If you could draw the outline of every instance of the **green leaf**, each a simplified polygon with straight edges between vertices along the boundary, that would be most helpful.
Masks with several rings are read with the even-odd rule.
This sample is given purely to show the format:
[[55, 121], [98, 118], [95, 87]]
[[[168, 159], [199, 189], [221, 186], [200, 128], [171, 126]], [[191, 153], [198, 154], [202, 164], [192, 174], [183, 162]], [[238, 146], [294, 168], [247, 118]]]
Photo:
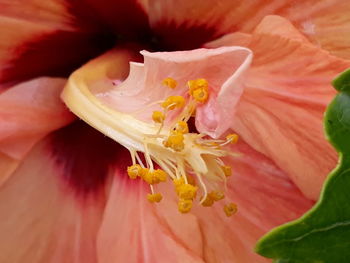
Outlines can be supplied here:
[[339, 164], [329, 175], [323, 189], [319, 200], [313, 208], [300, 218], [294, 221], [281, 226], [274, 229], [258, 241], [256, 251], [263, 256], [275, 259], [275, 263], [350, 263], [350, 70], [347, 70], [333, 81], [333, 86], [340, 92], [328, 107], [326, 112], [324, 121], [326, 134], [328, 139], [339, 153]]

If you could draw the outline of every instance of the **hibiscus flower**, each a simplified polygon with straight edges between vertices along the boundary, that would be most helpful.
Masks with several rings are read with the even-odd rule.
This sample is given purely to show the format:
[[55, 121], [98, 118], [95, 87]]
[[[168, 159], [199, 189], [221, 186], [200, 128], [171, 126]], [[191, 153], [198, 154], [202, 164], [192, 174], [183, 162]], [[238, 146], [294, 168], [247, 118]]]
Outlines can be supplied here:
[[[348, 36], [341, 34], [349, 29], [350, 4], [339, 1], [270, 2], [262, 1], [202, 1], [60, 1], [0, 1], [1, 36], [3, 40], [0, 49], [1, 90], [0, 99], [0, 169], [1, 173], [0, 204], [0, 262], [208, 262], [269, 262], [252, 251], [256, 240], [273, 227], [297, 217], [309, 209], [318, 196], [324, 178], [336, 163], [336, 154], [325, 140], [322, 131], [322, 115], [327, 104], [335, 94], [329, 83], [337, 74], [350, 66]], [[174, 189], [172, 181], [180, 175], [188, 174], [188, 186], [198, 194], [182, 199], [190, 201], [192, 207], [178, 205], [180, 189]], [[135, 170], [146, 169], [161, 171], [156, 178], [131, 179]], [[225, 198], [206, 208], [210, 191], [225, 192]], [[178, 121], [184, 121], [190, 130], [171, 140], [173, 128], [178, 131]], [[238, 212], [232, 216], [235, 206], [223, 208], [232, 201], [238, 206]], [[227, 167], [232, 167], [233, 175], [226, 178], [225, 173]], [[228, 144], [237, 138], [238, 133], [238, 144]], [[157, 184], [151, 180], [168, 181]]]

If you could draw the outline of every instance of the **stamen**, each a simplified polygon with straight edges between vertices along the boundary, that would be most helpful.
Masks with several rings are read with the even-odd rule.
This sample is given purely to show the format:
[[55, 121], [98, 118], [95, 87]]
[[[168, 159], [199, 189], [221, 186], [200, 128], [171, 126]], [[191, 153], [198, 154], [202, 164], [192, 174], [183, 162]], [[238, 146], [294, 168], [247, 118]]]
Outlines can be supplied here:
[[159, 203], [162, 199], [162, 195], [159, 193], [155, 193], [153, 194], [147, 194], [147, 198], [149, 202], [154, 203]]
[[197, 89], [193, 91], [193, 98], [197, 101], [203, 103], [207, 101], [208, 97], [208, 95], [209, 95], [207, 90], [203, 89]]
[[207, 196], [201, 204], [203, 205], [201, 206], [208, 207], [209, 207], [213, 205], [214, 203], [214, 202], [213, 198], [209, 195], [207, 195]]
[[[147, 171], [145, 170], [144, 169], [144, 173], [142, 177], [144, 181], [151, 185], [160, 183], [161, 182], [165, 182], [167, 177], [166, 173], [162, 170], [160, 169], [152, 170], [148, 169]], [[146, 169], [148, 168], [143, 168]]]
[[176, 108], [181, 108], [185, 105], [185, 101], [184, 97], [180, 96], [170, 96], [160, 105], [164, 108], [169, 109], [167, 110], [172, 110]]
[[209, 95], [208, 90], [208, 84], [207, 80], [203, 79], [197, 79], [195, 80], [189, 80], [187, 84], [189, 88], [189, 94], [198, 102], [203, 103], [207, 101]]
[[230, 203], [224, 206], [224, 211], [226, 215], [227, 216], [229, 217], [233, 215], [238, 211], [237, 206], [237, 205], [233, 203]]
[[139, 175], [140, 177], [142, 167], [138, 164], [134, 164], [134, 165], [127, 167], [127, 172], [129, 176], [132, 179], [136, 179]]
[[151, 171], [153, 171], [154, 167], [153, 168], [153, 163], [149, 153], [148, 148], [147, 142], [144, 142], [144, 147], [145, 151], [144, 155], [146, 160], [147, 167], [150, 168]]
[[181, 185], [185, 184], [185, 181], [183, 177], [175, 179], [174, 178], [173, 183], [174, 184], [176, 191]]
[[131, 150], [129, 150], [130, 156], [131, 154], [132, 163], [133, 165], [136, 164], [135, 153], [135, 151]]
[[155, 184], [156, 182], [156, 178], [154, 178], [153, 173], [153, 171], [151, 171], [147, 168], [144, 168], [142, 178], [145, 182], [151, 185], [151, 184]]
[[[190, 100], [186, 106], [178, 116], [173, 120], [173, 124], [170, 126], [170, 130], [176, 129], [177, 124], [180, 122], [186, 123], [186, 124], [188, 127], [187, 123], [190, 118], [195, 110], [196, 104], [196, 102], [192, 100]], [[187, 132], [182, 132], [185, 133]]]
[[231, 143], [232, 144], [233, 144], [237, 143], [238, 139], [239, 138], [237, 134], [230, 134], [226, 136], [226, 142], [225, 142], [221, 144], [220, 145], [220, 146], [224, 146]]
[[213, 205], [214, 203], [214, 202], [222, 200], [225, 196], [224, 195], [221, 191], [211, 191], [207, 196], [203, 202], [202, 201], [202, 206], [208, 207]]
[[193, 92], [193, 91], [197, 89], [208, 89], [208, 81], [206, 79], [200, 78], [201, 79], [190, 80], [187, 82], [188, 88], [189, 86], [189, 92], [191, 96]]
[[168, 77], [169, 78], [165, 78], [162, 82], [162, 84], [172, 89], [175, 89], [177, 85], [177, 81], [172, 78]]
[[183, 134], [185, 134], [189, 132], [189, 130], [187, 122], [183, 121], [180, 121], [176, 123], [175, 130], [181, 132]]
[[222, 166], [221, 167], [221, 168], [225, 176], [228, 177], [232, 175], [232, 168], [230, 166], [224, 165]]
[[154, 122], [159, 123], [163, 123], [163, 122], [165, 119], [165, 114], [164, 116], [163, 112], [159, 111], [154, 111], [152, 115], [152, 118]]
[[162, 167], [167, 174], [167, 175], [171, 177], [171, 179], [175, 179], [176, 177], [173, 173], [169, 168], [169, 166], [175, 170], [176, 170], [175, 164], [174, 166], [170, 161], [166, 161], [158, 160], [158, 164]]
[[187, 213], [191, 210], [193, 205], [193, 201], [192, 200], [188, 200], [180, 199], [178, 203], [178, 210], [182, 213]]
[[135, 155], [136, 159], [143, 169], [144, 167], [145, 169], [145, 165], [144, 165], [142, 160], [141, 159], [138, 154], [138, 152], [135, 152]]
[[209, 193], [209, 195], [214, 201], [218, 201], [223, 199], [225, 196], [223, 192], [219, 191], [213, 191]]
[[162, 170], [161, 169], [157, 169], [155, 170], [154, 171], [154, 176], [158, 182], [166, 182], [167, 178], [167, 174]]
[[172, 131], [167, 139], [167, 140], [164, 141], [164, 146], [172, 149], [177, 152], [182, 151], [184, 148], [185, 147], [184, 142], [184, 137], [182, 132], [178, 131]]
[[201, 185], [203, 192], [203, 196], [201, 200], [200, 199], [200, 204], [202, 204], [207, 197], [207, 195], [208, 195], [206, 186], [202, 179], [201, 175], [197, 173], [198, 174], [196, 174], [199, 181]]
[[198, 187], [188, 184], [183, 184], [179, 186], [178, 185], [177, 191], [178, 189], [178, 194], [179, 198], [189, 200], [191, 200], [195, 198]]
[[[233, 153], [226, 150], [222, 147], [230, 143], [236, 143], [238, 138], [237, 134], [231, 134], [226, 137], [226, 140], [218, 139], [210, 139], [206, 134], [190, 133], [188, 125], [188, 121], [196, 110], [196, 107], [207, 101], [209, 94], [209, 85], [206, 79], [198, 79], [188, 81], [189, 95], [186, 99], [182, 96], [168, 96], [160, 105], [163, 109], [153, 111], [152, 116], [153, 123], [148, 126], [148, 132], [142, 133], [135, 132], [139, 139], [137, 147], [129, 149], [132, 161], [132, 165], [127, 168], [127, 173], [131, 179], [135, 179], [140, 178], [150, 186], [151, 193], [147, 195], [147, 199], [152, 203], [159, 203], [162, 199], [162, 194], [154, 192], [154, 186], [162, 182], [166, 182], [168, 176], [172, 179], [178, 199], [178, 210], [182, 213], [187, 213], [192, 209], [193, 203], [197, 198], [197, 193], [200, 192], [202, 196], [199, 201], [201, 205], [206, 207], [211, 206], [216, 202], [224, 199], [225, 195], [221, 190], [226, 190], [226, 177], [232, 174], [231, 167], [226, 165], [220, 158], [229, 155], [233, 155]], [[227, 215], [233, 215], [238, 209], [232, 202], [224, 207], [224, 210]], [[177, 82], [171, 78], [167, 78], [163, 81], [163, 85], [173, 89], [177, 86]], [[171, 114], [169, 119], [168, 112], [175, 109], [182, 109]], [[138, 152], [143, 152], [145, 159], [141, 159]], [[155, 165], [159, 165], [161, 169], [154, 169]], [[219, 189], [208, 192], [207, 189]], [[191, 176], [196, 174], [196, 180]], [[198, 179], [198, 186], [195, 184]], [[221, 187], [218, 188], [218, 182]]]
[[150, 176], [149, 178], [149, 170], [150, 172], [149, 168], [142, 168], [140, 171], [140, 179], [141, 177], [144, 181], [149, 182], [147, 181], [152, 180]]

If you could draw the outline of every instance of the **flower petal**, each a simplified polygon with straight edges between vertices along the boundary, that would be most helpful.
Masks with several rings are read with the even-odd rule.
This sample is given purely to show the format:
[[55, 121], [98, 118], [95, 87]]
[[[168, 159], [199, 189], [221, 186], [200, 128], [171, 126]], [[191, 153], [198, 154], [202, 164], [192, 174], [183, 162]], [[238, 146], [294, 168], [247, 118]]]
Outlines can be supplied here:
[[74, 117], [65, 106], [59, 98], [59, 94], [67, 80], [58, 78], [47, 78], [43, 77], [19, 84], [0, 94], [0, 118], [1, 122], [0, 131], [0, 151], [16, 159], [21, 159], [29, 150], [34, 144], [50, 132], [63, 126], [72, 121]]
[[[172, 77], [177, 80], [179, 87], [175, 92], [178, 94], [187, 94], [186, 82], [191, 79], [204, 78], [208, 81], [210, 89], [209, 101], [205, 105], [197, 107], [196, 114], [196, 126], [199, 132], [205, 133], [215, 138], [218, 137], [230, 127], [224, 120], [233, 116], [235, 112], [236, 103], [239, 101], [243, 88], [242, 83], [243, 75], [250, 65], [252, 57], [250, 50], [239, 47], [223, 47], [215, 50], [199, 49], [190, 51], [170, 52], [160, 52], [154, 53], [142, 52], [145, 57], [144, 66], [144, 89], [140, 91], [140, 96], [147, 92], [153, 101], [161, 100], [172, 94], [167, 90], [162, 90], [161, 81], [167, 77]], [[151, 91], [150, 87], [154, 88]]]
[[[336, 161], [336, 153], [324, 139], [322, 124], [323, 113], [327, 104], [336, 92], [330, 85], [331, 81], [337, 74], [350, 66], [350, 62], [335, 57], [297, 36], [297, 32], [289, 22], [282, 17], [270, 16], [264, 19], [254, 32], [250, 43], [248, 47], [252, 49], [255, 55], [255, 59], [245, 82], [246, 88], [238, 108], [237, 117], [232, 127], [250, 144], [256, 149], [275, 161], [278, 166], [289, 173], [292, 179], [306, 196], [313, 199], [317, 199], [324, 179], [330, 170], [334, 168]], [[270, 31], [272, 23], [279, 29], [275, 31]], [[227, 44], [236, 45], [232, 42]]]
[[[312, 202], [306, 199], [293, 183], [289, 179], [284, 171], [280, 170], [273, 162], [254, 150], [242, 141], [235, 147], [235, 151], [241, 152], [241, 157], [225, 161], [232, 166], [234, 172], [233, 177], [228, 179], [228, 190], [226, 194], [226, 198], [218, 203], [212, 208], [202, 208], [197, 210], [197, 215], [200, 221], [204, 240], [205, 262], [270, 262], [254, 253], [253, 249], [258, 238], [272, 228], [276, 226], [294, 219], [300, 216], [312, 206]], [[237, 203], [238, 209], [237, 214], [230, 218], [227, 218], [222, 209], [224, 204], [231, 201]]]
[[33, 147], [10, 177], [0, 187], [0, 230], [2, 234], [0, 238], [0, 262], [8, 262], [19, 263], [23, 262], [38, 263], [97, 263], [96, 244], [96, 237], [103, 215], [104, 208], [109, 189], [108, 185], [114, 167], [124, 167], [125, 160], [128, 156], [125, 149], [81, 121], [77, 121], [59, 130], [52, 133], [39, 143]]
[[151, 26], [155, 32], [160, 42], [164, 43], [169, 46], [177, 46], [182, 44], [178, 42], [190, 41], [197, 43], [196, 48], [199, 44], [212, 40], [221, 35], [236, 31], [251, 32], [256, 26], [265, 16], [275, 14], [285, 17], [297, 25], [299, 29], [304, 29], [304, 33], [315, 42], [338, 55], [345, 57], [349, 57], [349, 40], [346, 33], [349, 29], [350, 25], [349, 21], [350, 5], [347, 1], [338, 0], [320, 1], [316, 0], [298, 1], [286, 0], [282, 1], [278, 0], [272, 1], [240, 0], [236, 1], [222, 0], [218, 3], [213, 4], [210, 0], [201, 1], [201, 0], [190, 1], [182, 0], [174, 1], [142, 1], [148, 12]]
[[[165, 214], [158, 215], [155, 207], [149, 204], [145, 197], [147, 193], [146, 186], [142, 181], [131, 181], [126, 173], [126, 169], [120, 167], [115, 176], [112, 184], [111, 191], [106, 207], [105, 214], [98, 237], [97, 247], [98, 249], [98, 262], [104, 263], [113, 262], [121, 262], [136, 263], [141, 262], [145, 263], [152, 262], [191, 262], [196, 263], [203, 262], [201, 256], [201, 230], [199, 229], [198, 222], [193, 215], [179, 215], [173, 202], [169, 202], [165, 199]], [[171, 217], [173, 222], [170, 226], [167, 221]]]
[[142, 182], [131, 181], [124, 170], [118, 171], [112, 184], [111, 191], [106, 207], [105, 216], [98, 237], [98, 258], [101, 263], [127, 261], [131, 263], [144, 262], [258, 262], [267, 262], [269, 261], [253, 253], [253, 248], [256, 241], [260, 236], [272, 227], [300, 216], [311, 206], [312, 202], [307, 200], [282, 171], [264, 156], [258, 153], [244, 143], [239, 143], [239, 150], [244, 156], [235, 160], [227, 160], [233, 165], [235, 173], [233, 180], [229, 184], [229, 191], [227, 198], [238, 203], [239, 213], [232, 218], [227, 218], [222, 210], [223, 200], [209, 208], [195, 207], [192, 213], [184, 215], [177, 211], [175, 196], [171, 185], [167, 184], [160, 185], [155, 187], [156, 191], [163, 193], [164, 198], [159, 204], [151, 205], [146, 200], [147, 190]]
[[[87, 85], [98, 99], [112, 109], [121, 112], [129, 113], [136, 116], [140, 119], [151, 122], [152, 111], [158, 106], [153, 103], [164, 100], [171, 95], [186, 95], [188, 89], [186, 84], [188, 80], [205, 77], [208, 81], [211, 89], [209, 102], [197, 108], [197, 118], [196, 125], [198, 130], [214, 137], [218, 137], [229, 128], [229, 122], [223, 121], [234, 115], [236, 105], [242, 92], [242, 78], [250, 63], [252, 56], [250, 50], [238, 47], [225, 47], [214, 50], [200, 49], [191, 51], [165, 52], [150, 53], [145, 51], [141, 52], [144, 56], [144, 63], [131, 63], [129, 77], [123, 82], [113, 86], [113, 80], [106, 75], [116, 66], [115, 60], [111, 59], [111, 53], [104, 55], [83, 67], [80, 71], [84, 76]], [[162, 86], [162, 80], [168, 77], [172, 77], [178, 82], [178, 86], [175, 90], [167, 89]]]
[[65, 0], [65, 4], [70, 13], [74, 16], [76, 23], [81, 27], [96, 31], [106, 32], [110, 31], [122, 38], [127, 39], [130, 41], [141, 41], [148, 36], [149, 38], [150, 30], [147, 16], [143, 7], [139, 2], [139, 0], [115, 1], [105, 0], [77, 0], [73, 1]]
[[71, 14], [68, 5], [65, 1], [56, 0], [48, 2], [37, 0], [29, 0], [24, 2], [19, 0], [12, 1], [0, 1], [0, 34], [2, 40], [0, 44], [0, 90], [12, 85], [13, 83], [45, 75], [54, 76], [65, 76], [87, 59], [91, 58], [103, 50], [113, 42], [107, 37], [105, 32], [98, 33], [92, 28], [82, 28]]
[[291, 20], [304, 35], [308, 37], [315, 45], [319, 46], [337, 56], [348, 59], [350, 58], [350, 38], [348, 33], [350, 29], [350, 4], [348, 1], [334, 0], [324, 1], [311, 0], [307, 1], [302, 1], [295, 5], [290, 5], [290, 8], [285, 10], [281, 15]]
[[0, 228], [2, 234], [0, 238], [0, 248], [2, 252], [0, 256], [0, 261], [18, 263], [22, 262], [49, 263], [78, 263], [83, 262], [92, 263], [96, 262], [95, 238], [102, 215], [103, 201], [96, 199], [84, 200], [84, 202], [79, 202], [72, 193], [67, 190], [57, 174], [57, 170], [47, 152], [45, 143], [41, 143], [31, 151], [21, 164], [6, 182], [0, 187]]
[[5, 182], [17, 167], [19, 163], [19, 161], [12, 158], [7, 155], [0, 152], [0, 186]]

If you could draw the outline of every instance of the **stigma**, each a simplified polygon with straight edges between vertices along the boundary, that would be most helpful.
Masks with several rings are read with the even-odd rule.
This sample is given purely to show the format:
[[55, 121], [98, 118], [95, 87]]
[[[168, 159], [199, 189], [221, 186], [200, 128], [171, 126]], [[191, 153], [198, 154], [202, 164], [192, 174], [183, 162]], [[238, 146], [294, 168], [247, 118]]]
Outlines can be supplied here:
[[[224, 163], [222, 158], [231, 154], [226, 146], [237, 142], [238, 134], [228, 134], [225, 139], [212, 139], [204, 134], [189, 131], [188, 122], [194, 115], [196, 108], [206, 103], [210, 97], [210, 85], [206, 79], [202, 78], [187, 81], [187, 93], [169, 96], [159, 102], [158, 109], [154, 110], [147, 125], [147, 129], [135, 131], [138, 136], [133, 136], [132, 140], [137, 140], [137, 143], [129, 143], [127, 147], [130, 153], [132, 164], [126, 168], [128, 176], [133, 180], [143, 180], [150, 188], [150, 192], [146, 197], [150, 203], [160, 203], [164, 196], [157, 192], [157, 185], [161, 183], [171, 183], [178, 199], [178, 211], [182, 213], [189, 213], [195, 205], [209, 207], [225, 199], [225, 193], [227, 179], [232, 173], [232, 168]], [[164, 79], [162, 83], [165, 88], [176, 90], [178, 85], [177, 81], [169, 77]], [[231, 202], [223, 207], [224, 213], [228, 216], [234, 215], [238, 208]]]

